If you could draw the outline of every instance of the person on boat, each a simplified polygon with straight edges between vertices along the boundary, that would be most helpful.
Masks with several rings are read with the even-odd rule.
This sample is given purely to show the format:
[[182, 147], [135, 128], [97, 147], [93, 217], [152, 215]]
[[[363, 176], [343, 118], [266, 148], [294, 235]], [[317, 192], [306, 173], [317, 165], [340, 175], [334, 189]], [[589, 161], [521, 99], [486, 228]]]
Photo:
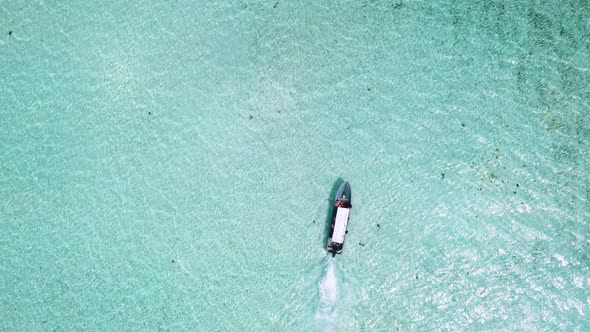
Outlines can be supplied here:
[[342, 200], [337, 202], [336, 206], [346, 208], [350, 208], [353, 206], [347, 201], [349, 200]]

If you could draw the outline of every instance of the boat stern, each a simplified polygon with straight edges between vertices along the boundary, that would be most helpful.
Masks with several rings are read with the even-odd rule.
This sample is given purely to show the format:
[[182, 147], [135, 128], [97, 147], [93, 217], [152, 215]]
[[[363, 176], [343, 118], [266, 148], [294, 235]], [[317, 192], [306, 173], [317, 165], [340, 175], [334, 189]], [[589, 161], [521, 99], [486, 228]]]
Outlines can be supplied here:
[[342, 253], [343, 245], [342, 243], [338, 243], [334, 242], [330, 239], [328, 241], [327, 251], [330, 252], [334, 257], [336, 254], [340, 254]]

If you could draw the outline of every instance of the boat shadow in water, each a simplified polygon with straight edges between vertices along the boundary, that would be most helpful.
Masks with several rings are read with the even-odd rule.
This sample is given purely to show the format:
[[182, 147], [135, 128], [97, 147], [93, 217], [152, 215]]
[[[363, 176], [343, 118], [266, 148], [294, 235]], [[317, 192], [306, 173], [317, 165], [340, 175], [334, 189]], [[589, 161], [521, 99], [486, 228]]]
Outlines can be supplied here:
[[345, 182], [343, 178], [338, 178], [335, 182], [330, 192], [329, 196], [327, 200], [327, 210], [325, 222], [325, 226], [322, 239], [322, 245], [324, 249], [326, 248], [330, 229], [334, 211], [334, 199], [341, 185]]

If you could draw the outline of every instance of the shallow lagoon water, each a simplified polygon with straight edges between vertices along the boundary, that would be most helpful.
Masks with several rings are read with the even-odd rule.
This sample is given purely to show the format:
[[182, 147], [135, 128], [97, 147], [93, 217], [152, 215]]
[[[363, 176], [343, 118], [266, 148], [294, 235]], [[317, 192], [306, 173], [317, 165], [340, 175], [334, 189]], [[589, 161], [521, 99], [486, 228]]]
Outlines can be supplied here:
[[[92, 3], [42, 1], [31, 3], [5, 2], [0, 7], [0, 211], [0, 329], [5, 330], [435, 330], [587, 330], [589, 326], [590, 177], [588, 172], [590, 136], [590, 48], [589, 7], [584, 1], [506, 2], [340, 1], [329, 3], [269, 1]], [[350, 182], [355, 196], [345, 253], [333, 260], [325, 256], [324, 234], [333, 188], [344, 179]]]

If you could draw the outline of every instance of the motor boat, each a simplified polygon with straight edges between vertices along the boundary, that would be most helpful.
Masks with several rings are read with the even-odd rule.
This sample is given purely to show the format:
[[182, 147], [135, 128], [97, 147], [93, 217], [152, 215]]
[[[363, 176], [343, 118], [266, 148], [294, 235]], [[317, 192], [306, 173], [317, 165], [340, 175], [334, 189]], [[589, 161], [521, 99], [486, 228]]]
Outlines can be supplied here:
[[343, 250], [343, 246], [347, 232], [348, 233], [347, 229], [350, 213], [352, 207], [351, 202], [351, 188], [348, 182], [345, 181], [339, 188], [336, 195], [328, 238], [327, 245], [327, 251], [331, 253], [333, 257], [337, 254], [341, 254]]

